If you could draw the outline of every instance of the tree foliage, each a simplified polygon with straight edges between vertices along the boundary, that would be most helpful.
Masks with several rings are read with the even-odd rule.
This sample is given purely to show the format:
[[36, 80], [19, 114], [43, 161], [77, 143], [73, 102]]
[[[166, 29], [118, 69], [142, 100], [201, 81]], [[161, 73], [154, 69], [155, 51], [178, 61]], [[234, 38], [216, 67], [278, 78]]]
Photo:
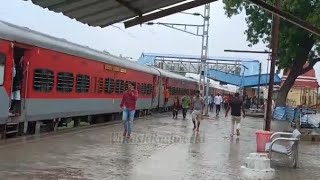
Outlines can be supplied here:
[[[281, 18], [280, 29], [278, 60], [279, 58], [278, 66], [281, 68], [291, 68], [293, 69], [304, 66], [306, 62], [312, 66], [316, 63], [315, 56], [319, 55], [320, 49], [320, 42], [318, 37], [295, 25], [282, 19]], [[223, 0], [225, 7], [224, 7], [226, 15], [229, 17], [233, 16], [245, 11], [248, 28], [245, 32], [249, 46], [251, 46], [261, 42], [265, 43], [267, 47], [270, 47], [271, 38], [272, 14], [257, 6], [248, 1], [242, 0]], [[282, 5], [281, 9], [309, 22], [317, 27], [320, 27], [320, 0], [282, 0]], [[266, 0], [267, 3], [275, 5], [275, 0]], [[308, 69], [301, 70], [300, 74]]]

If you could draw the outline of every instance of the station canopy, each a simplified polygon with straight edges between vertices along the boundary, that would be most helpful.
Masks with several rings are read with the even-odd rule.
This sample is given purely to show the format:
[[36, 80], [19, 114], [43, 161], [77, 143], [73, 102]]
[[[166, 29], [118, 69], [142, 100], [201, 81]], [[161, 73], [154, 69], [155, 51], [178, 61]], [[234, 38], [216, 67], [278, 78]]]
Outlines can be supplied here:
[[89, 26], [98, 27], [102, 28], [119, 22], [126, 21], [124, 23], [126, 28], [129, 27], [176, 13], [182, 11], [213, 2], [218, 0], [147, 0], [31, 0], [33, 4], [40, 6], [40, 7], [49, 9], [49, 10], [57, 13], [61, 13], [70, 18], [75, 19], [80, 22], [84, 24], [88, 24]]

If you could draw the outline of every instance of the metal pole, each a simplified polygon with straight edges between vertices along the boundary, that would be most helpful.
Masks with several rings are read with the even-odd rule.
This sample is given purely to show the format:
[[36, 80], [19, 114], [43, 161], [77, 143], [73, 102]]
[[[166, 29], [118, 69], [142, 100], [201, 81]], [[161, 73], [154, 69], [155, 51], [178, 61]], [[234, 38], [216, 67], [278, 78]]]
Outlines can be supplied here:
[[319, 101], [318, 103], [319, 97], [319, 85], [317, 88], [316, 101], [316, 113], [318, 113], [318, 107]]
[[205, 110], [205, 115], [208, 116], [208, 103], [209, 93], [210, 79], [208, 77], [208, 70], [210, 69], [206, 68], [206, 73], [207, 71], [206, 76], [207, 80], [206, 93], [206, 98], [207, 96], [206, 102], [207, 106]]
[[[267, 110], [265, 126], [265, 130], [268, 131], [270, 131], [271, 127], [271, 119], [272, 113], [271, 115], [272, 105], [272, 94], [274, 82], [275, 68], [276, 61], [278, 48], [279, 36], [279, 32], [280, 20], [279, 16], [273, 15], [272, 34], [272, 43], [272, 53], [270, 69], [270, 73], [269, 86], [268, 93]], [[276, 0], [276, 6], [279, 10], [281, 6], [281, 0]]]
[[258, 90], [257, 101], [257, 108], [259, 108], [260, 102], [260, 90], [261, 76], [261, 61], [259, 64], [259, 77], [258, 84], [258, 88], [257, 92]]
[[[210, 4], [206, 4], [204, 8], [204, 12], [203, 19], [204, 19], [203, 26], [202, 42], [201, 57], [201, 62], [200, 79], [200, 83], [202, 87], [200, 89], [203, 96], [205, 95], [208, 99], [208, 90], [204, 95], [205, 87], [205, 79], [207, 76], [207, 64], [206, 64], [208, 52], [208, 37], [209, 27], [210, 9]], [[205, 103], [205, 114], [207, 117], [208, 113], [208, 100], [206, 100]], [[207, 81], [207, 86], [209, 86], [209, 85]]]

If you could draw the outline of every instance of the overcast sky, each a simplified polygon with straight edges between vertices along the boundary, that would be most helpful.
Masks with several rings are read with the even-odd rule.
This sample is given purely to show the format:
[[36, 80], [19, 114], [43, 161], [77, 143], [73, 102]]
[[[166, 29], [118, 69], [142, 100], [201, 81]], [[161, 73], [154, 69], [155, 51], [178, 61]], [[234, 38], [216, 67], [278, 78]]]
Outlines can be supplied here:
[[[61, 38], [67, 39], [69, 41], [88, 46], [100, 50], [106, 50], [113, 54], [138, 59], [141, 53], [157, 53], [193, 55], [200, 55], [201, 49], [201, 38], [165, 27], [157, 25], [151, 26], [145, 25], [124, 29], [123, 24], [119, 23], [109, 27], [104, 28], [92, 27], [82, 24], [63, 15], [55, 13], [37, 6], [28, 1], [16, 0], [1, 0], [5, 6], [0, 6], [0, 18], [5, 21]], [[265, 44], [259, 44], [249, 49], [244, 32], [246, 28], [245, 14], [243, 13], [230, 19], [224, 14], [223, 3], [219, 1], [211, 4], [211, 15], [209, 31], [209, 56], [226, 56], [230, 57], [253, 58], [265, 63], [268, 55], [260, 54], [227, 53], [223, 51], [226, 49], [247, 50], [266, 50]], [[201, 24], [203, 20], [199, 17], [179, 13], [154, 21], [155, 22]], [[196, 12], [203, 13], [204, 7], [199, 7], [190, 10], [187, 12]], [[317, 70], [320, 70], [320, 64], [317, 64]], [[266, 65], [262, 67], [266, 72]]]

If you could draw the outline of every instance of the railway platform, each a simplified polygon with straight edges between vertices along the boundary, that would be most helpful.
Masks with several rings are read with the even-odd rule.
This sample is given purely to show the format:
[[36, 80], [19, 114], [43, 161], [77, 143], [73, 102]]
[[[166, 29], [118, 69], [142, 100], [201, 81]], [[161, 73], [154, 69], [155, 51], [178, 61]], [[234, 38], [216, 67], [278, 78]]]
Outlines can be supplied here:
[[[181, 113], [177, 120], [172, 118], [170, 113], [163, 113], [140, 118], [134, 121], [134, 132], [130, 140], [124, 140], [122, 136], [123, 127], [121, 123], [100, 126], [47, 136], [43, 136], [27, 139], [23, 137], [13, 142], [8, 142], [0, 145], [0, 179], [12, 179], [16, 180], [25, 179], [33, 179], [52, 180], [61, 179], [76, 180], [128, 179], [132, 180], [167, 179], [173, 180], [182, 179], [241, 179], [241, 167], [244, 163], [247, 156], [256, 150], [255, 135], [256, 130], [262, 129], [263, 119], [248, 117], [242, 120], [241, 134], [239, 138], [230, 139], [230, 117], [225, 118], [222, 113], [217, 119], [213, 113], [202, 122], [199, 133], [192, 132], [192, 124], [189, 113], [187, 120], [182, 120]], [[275, 163], [275, 179], [320, 179], [319, 155], [318, 144], [310, 142], [301, 142], [300, 147], [299, 168], [293, 169], [281, 163]]]

